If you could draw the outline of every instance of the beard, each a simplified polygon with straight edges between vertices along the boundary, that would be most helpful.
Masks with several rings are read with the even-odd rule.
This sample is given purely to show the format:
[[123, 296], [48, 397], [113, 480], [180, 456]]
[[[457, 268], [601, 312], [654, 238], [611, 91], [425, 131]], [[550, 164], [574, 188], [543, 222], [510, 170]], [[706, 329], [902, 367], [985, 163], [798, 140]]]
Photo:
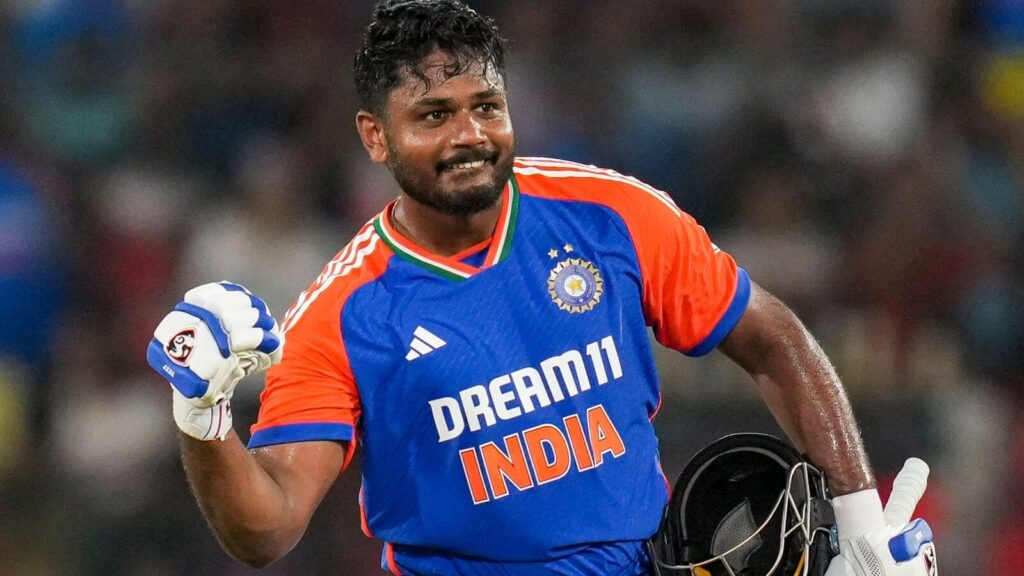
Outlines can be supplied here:
[[[388, 166], [403, 192], [412, 199], [443, 214], [462, 217], [473, 215], [493, 207], [498, 203], [504, 188], [512, 174], [515, 151], [514, 143], [505, 156], [496, 150], [463, 151], [435, 164], [433, 174], [426, 173], [421, 169], [416, 168], [403, 161], [402, 156], [389, 146], [389, 157]], [[446, 170], [459, 163], [473, 162], [482, 160], [492, 168], [492, 177], [484, 183], [460, 187], [456, 183], [449, 189], [442, 189], [439, 181]]]

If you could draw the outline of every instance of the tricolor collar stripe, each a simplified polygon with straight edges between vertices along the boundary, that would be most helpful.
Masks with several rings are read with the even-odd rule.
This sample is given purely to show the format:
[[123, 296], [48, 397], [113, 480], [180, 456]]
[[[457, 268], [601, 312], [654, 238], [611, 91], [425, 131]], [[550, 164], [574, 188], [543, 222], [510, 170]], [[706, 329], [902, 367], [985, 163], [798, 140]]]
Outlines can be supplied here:
[[397, 235], [393, 235], [387, 222], [387, 217], [390, 213], [390, 205], [373, 223], [382, 240], [399, 256], [413, 263], [431, 270], [440, 275], [453, 280], [458, 280], [470, 277], [476, 271], [472, 267], [463, 264], [458, 267], [453, 266], [428, 256], [412, 246], [406, 244], [399, 239]]
[[513, 173], [509, 183], [509, 192], [505, 197], [501, 215], [493, 242], [485, 262], [484, 267], [492, 266], [506, 259], [511, 250], [512, 241], [516, 228], [518, 217], [520, 193], [518, 183]]
[[484, 269], [503, 261], [510, 252], [515, 230], [519, 207], [519, 189], [513, 175], [503, 192], [501, 209], [489, 249], [481, 269], [454, 259], [433, 255], [402, 237], [392, 226], [390, 220], [394, 206], [394, 202], [384, 209], [373, 222], [374, 227], [381, 238], [390, 249], [402, 258], [452, 280], [459, 280], [467, 278]]
[[519, 198], [518, 185], [513, 174], [506, 187], [507, 193], [503, 194], [501, 211], [496, 226], [492, 242], [482, 267], [486, 268], [492, 266], [505, 259], [509, 253], [517, 219]]

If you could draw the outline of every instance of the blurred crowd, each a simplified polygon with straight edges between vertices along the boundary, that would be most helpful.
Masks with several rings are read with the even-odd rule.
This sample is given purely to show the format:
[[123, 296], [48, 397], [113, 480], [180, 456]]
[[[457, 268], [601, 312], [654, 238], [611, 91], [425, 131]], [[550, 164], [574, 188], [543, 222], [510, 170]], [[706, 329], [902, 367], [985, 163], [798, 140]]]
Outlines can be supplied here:
[[[638, 0], [634, 2], [570, 0], [469, 1], [495, 18], [509, 43], [508, 84], [520, 155], [559, 157], [618, 169], [668, 191], [760, 283], [792, 306], [821, 341], [848, 387], [884, 492], [905, 457], [920, 456], [932, 463], [932, 483], [922, 509], [936, 530], [943, 574], [1015, 575], [1024, 572], [1024, 109], [1024, 3], [1014, 0]], [[385, 169], [370, 164], [355, 134], [351, 60], [372, 10], [369, 0], [0, 0], [0, 575], [249, 574], [219, 551], [190, 495], [178, 458], [168, 388], [145, 364], [144, 351], [156, 323], [190, 286], [226, 278], [249, 286], [280, 316], [351, 234], [398, 192]], [[672, 477], [697, 449], [720, 434], [755, 428], [778, 432], [746, 376], [718, 355], [697, 362], [666, 351], [659, 355], [665, 400], [658, 422], [666, 471]], [[381, 548], [359, 533], [357, 467], [333, 488], [302, 543], [269, 574], [375, 574]], [[240, 390], [235, 427], [244, 440], [258, 406], [259, 378]]]

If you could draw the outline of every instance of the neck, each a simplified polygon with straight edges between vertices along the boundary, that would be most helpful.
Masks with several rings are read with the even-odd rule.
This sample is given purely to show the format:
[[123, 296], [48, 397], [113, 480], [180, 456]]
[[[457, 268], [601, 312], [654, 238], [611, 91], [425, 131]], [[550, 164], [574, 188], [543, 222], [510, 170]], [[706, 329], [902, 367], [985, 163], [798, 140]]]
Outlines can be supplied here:
[[452, 256], [491, 237], [501, 210], [501, 199], [492, 207], [472, 215], [460, 216], [443, 213], [418, 202], [403, 194], [397, 202], [392, 213], [392, 224], [397, 231], [420, 247], [440, 256]]

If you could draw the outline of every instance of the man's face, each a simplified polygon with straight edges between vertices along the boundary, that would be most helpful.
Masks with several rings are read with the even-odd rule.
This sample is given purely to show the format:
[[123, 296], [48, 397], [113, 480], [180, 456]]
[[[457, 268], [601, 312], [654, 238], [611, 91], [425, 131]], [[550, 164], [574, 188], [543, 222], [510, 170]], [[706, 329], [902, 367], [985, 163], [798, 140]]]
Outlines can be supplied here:
[[444, 67], [452, 63], [450, 56], [440, 52], [435, 52], [424, 59], [422, 68], [428, 83], [407, 72], [403, 73], [404, 80], [387, 97], [384, 125], [387, 142], [387, 164], [404, 192], [413, 199], [443, 213], [462, 216], [473, 214], [494, 206], [511, 174], [516, 142], [507, 107], [504, 82], [495, 70], [478, 65], [470, 66], [464, 73], [451, 77], [445, 76]]

